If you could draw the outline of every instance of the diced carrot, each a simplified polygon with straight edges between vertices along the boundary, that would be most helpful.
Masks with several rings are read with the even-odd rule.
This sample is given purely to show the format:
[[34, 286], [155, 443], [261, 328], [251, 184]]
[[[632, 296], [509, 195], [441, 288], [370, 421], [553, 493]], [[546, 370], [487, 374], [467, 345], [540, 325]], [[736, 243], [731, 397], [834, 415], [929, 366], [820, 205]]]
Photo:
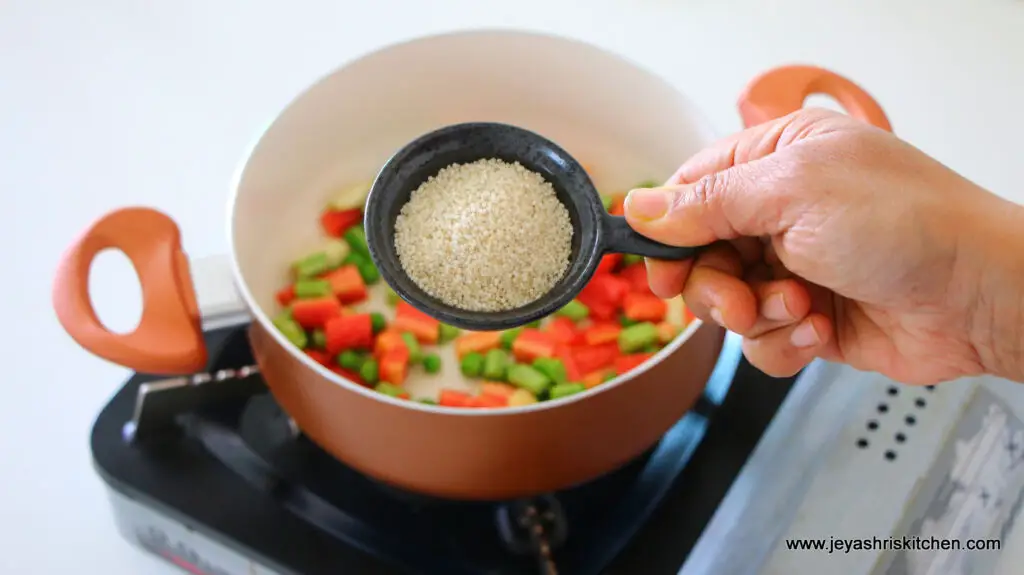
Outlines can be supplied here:
[[583, 377], [581, 381], [588, 390], [599, 385], [615, 375], [613, 370], [605, 368], [606, 369], [600, 369], [590, 373]]
[[602, 257], [601, 261], [596, 270], [595, 273], [599, 274], [602, 273], [613, 273], [615, 270], [622, 261], [623, 255], [618, 253], [611, 253], [613, 254], [608, 254]]
[[650, 294], [652, 293], [649, 285], [646, 267], [644, 263], [636, 263], [626, 267], [617, 275], [629, 283], [631, 291], [639, 293]]
[[659, 341], [662, 344], [666, 344], [673, 340], [680, 333], [680, 329], [675, 325], [666, 321], [664, 321], [657, 325], [658, 329]]
[[315, 329], [324, 327], [328, 321], [341, 316], [342, 306], [334, 296], [325, 296], [320, 298], [295, 300], [291, 305], [292, 318], [305, 329]]
[[295, 299], [296, 295], [294, 283], [278, 291], [276, 295], [276, 299], [281, 306], [286, 307]]
[[652, 294], [630, 293], [624, 301], [623, 310], [627, 318], [636, 321], [661, 322], [666, 316], [668, 309], [667, 302]]
[[584, 331], [585, 343], [589, 345], [599, 345], [617, 341], [619, 335], [622, 329], [619, 324], [611, 322], [599, 322], [592, 325]]
[[617, 357], [614, 362], [616, 374], [620, 375], [624, 374], [634, 369], [654, 355], [650, 353], [639, 353]]
[[483, 408], [495, 408], [506, 407], [508, 404], [508, 398], [485, 394], [473, 397], [471, 397], [468, 407]]
[[374, 342], [372, 327], [372, 320], [370, 314], [356, 314], [330, 319], [324, 327], [326, 343], [325, 347], [328, 353], [335, 355], [345, 350], [368, 350], [373, 348]]
[[439, 395], [438, 403], [440, 406], [453, 407], [469, 407], [473, 399], [473, 397], [466, 393], [460, 391], [447, 389], [442, 389]]
[[593, 346], [577, 346], [572, 351], [572, 355], [578, 369], [583, 373], [588, 374], [599, 369], [612, 365], [616, 357], [620, 355], [618, 344], [617, 342]]
[[605, 274], [606, 275], [595, 276], [588, 284], [588, 288], [590, 288], [600, 300], [617, 308], [621, 307], [626, 296], [630, 291], [630, 285], [628, 281], [613, 275]]
[[577, 342], [580, 338], [580, 334], [576, 328], [576, 325], [569, 319], [565, 317], [555, 317], [545, 326], [544, 330], [557, 344], [572, 344]]
[[513, 343], [512, 348], [513, 354], [517, 361], [531, 363], [538, 358], [547, 357], [553, 357], [556, 350], [557, 344], [550, 335], [539, 330], [531, 328], [525, 328], [516, 338]]
[[337, 210], [329, 208], [321, 214], [320, 223], [325, 234], [331, 237], [337, 238], [341, 238], [347, 230], [356, 225], [362, 220], [362, 211], [357, 208], [345, 210]]
[[304, 351], [308, 356], [318, 363], [327, 367], [332, 367], [333, 365], [332, 356], [323, 350], [312, 349], [308, 349]]
[[396, 349], [406, 349], [407, 347], [401, 333], [393, 328], [389, 328], [377, 335], [374, 348], [374, 355], [379, 358]]
[[624, 215], [624, 206], [625, 194], [615, 194], [612, 198], [612, 203], [609, 212], [611, 215], [622, 216]]
[[357, 267], [353, 265], [345, 265], [325, 275], [324, 278], [330, 282], [332, 290], [338, 300], [345, 304], [350, 304], [360, 302], [367, 298], [367, 288]]
[[357, 374], [340, 367], [336, 365], [331, 365], [330, 368], [333, 372], [351, 381], [360, 385], [366, 386], [366, 382]]
[[403, 347], [399, 349], [395, 349], [382, 356], [380, 359], [379, 367], [380, 379], [394, 385], [401, 385], [405, 380], [408, 374], [408, 370], [410, 354], [409, 350]]
[[560, 359], [566, 370], [566, 374], [569, 381], [579, 381], [583, 376], [583, 374], [576, 364], [572, 350], [570, 346], [560, 345], [556, 351], [556, 357]]
[[500, 345], [501, 332], [466, 332], [455, 340], [455, 348], [456, 354], [460, 359], [467, 354], [473, 352], [484, 354], [493, 349], [497, 349]]
[[440, 336], [440, 321], [422, 312], [406, 302], [401, 301], [397, 303], [395, 320], [391, 323], [397, 330], [412, 333], [421, 343], [430, 344], [436, 344]]
[[491, 395], [501, 398], [505, 400], [515, 392], [517, 388], [508, 384], [497, 382], [483, 382], [480, 386], [480, 395]]

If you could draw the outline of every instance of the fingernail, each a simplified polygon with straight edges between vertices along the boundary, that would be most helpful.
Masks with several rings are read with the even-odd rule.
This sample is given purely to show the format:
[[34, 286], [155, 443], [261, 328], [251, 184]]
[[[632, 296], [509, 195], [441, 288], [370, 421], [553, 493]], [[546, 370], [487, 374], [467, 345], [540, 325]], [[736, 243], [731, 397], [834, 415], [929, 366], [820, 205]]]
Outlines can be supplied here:
[[775, 293], [768, 297], [763, 304], [762, 309], [762, 314], [766, 319], [779, 321], [794, 319], [786, 304], [785, 298], [782, 293]]
[[721, 313], [718, 308], [710, 308], [709, 314], [714, 321], [720, 326], [725, 327], [725, 324]]
[[820, 339], [811, 321], [806, 320], [796, 327], [792, 333], [790, 340], [792, 345], [799, 348], [805, 348], [814, 346], [820, 343]]
[[639, 219], [649, 221], [658, 219], [662, 217], [668, 212], [669, 206], [669, 197], [667, 193], [662, 190], [656, 189], [637, 189], [629, 192], [624, 202], [624, 209], [629, 215]]

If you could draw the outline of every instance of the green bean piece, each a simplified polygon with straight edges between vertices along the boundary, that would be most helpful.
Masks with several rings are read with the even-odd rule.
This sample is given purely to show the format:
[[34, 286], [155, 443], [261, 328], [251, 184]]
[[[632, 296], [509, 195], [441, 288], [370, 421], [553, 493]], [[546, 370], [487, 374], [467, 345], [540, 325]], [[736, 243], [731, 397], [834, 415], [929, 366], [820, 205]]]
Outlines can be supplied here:
[[658, 331], [657, 326], [649, 322], [643, 322], [623, 329], [618, 338], [619, 349], [624, 353], [635, 353], [658, 341]]
[[550, 379], [543, 373], [530, 366], [521, 364], [515, 364], [508, 369], [507, 377], [509, 382], [518, 387], [525, 389], [538, 396], [546, 390], [552, 383]]
[[578, 323], [589, 316], [589, 308], [584, 304], [575, 299], [554, 313], [556, 315], [564, 317]]
[[285, 314], [281, 313], [271, 321], [274, 325], [292, 344], [301, 349], [305, 349], [308, 344], [308, 337], [304, 329], [292, 318], [290, 314]]
[[460, 362], [460, 370], [464, 376], [474, 378], [479, 377], [482, 371], [484, 362], [484, 356], [476, 352], [472, 352], [465, 355]]
[[374, 334], [377, 334], [384, 330], [386, 326], [386, 319], [384, 315], [378, 312], [371, 313], [371, 318], [372, 330]]
[[323, 252], [318, 252], [308, 256], [296, 262], [293, 266], [297, 279], [306, 279], [313, 278], [329, 270], [329, 265], [328, 256]]
[[563, 384], [557, 385], [551, 388], [549, 394], [550, 399], [553, 400], [583, 392], [587, 389], [582, 383], [564, 383]]
[[327, 296], [332, 294], [331, 284], [328, 280], [312, 279], [304, 279], [296, 282], [295, 287], [295, 294], [297, 298], [304, 299], [317, 298]]
[[533, 363], [533, 367], [542, 373], [550, 379], [556, 384], [563, 384], [567, 382], [567, 372], [565, 366], [559, 359], [553, 358], [538, 358]]

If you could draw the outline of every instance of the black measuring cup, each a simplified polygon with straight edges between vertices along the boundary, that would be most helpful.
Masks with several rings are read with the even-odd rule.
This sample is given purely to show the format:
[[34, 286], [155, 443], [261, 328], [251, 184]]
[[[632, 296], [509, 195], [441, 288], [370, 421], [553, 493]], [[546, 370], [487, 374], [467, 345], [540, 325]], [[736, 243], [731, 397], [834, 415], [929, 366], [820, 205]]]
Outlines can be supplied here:
[[[594, 185], [583, 167], [561, 147], [534, 132], [506, 124], [481, 122], [451, 125], [426, 134], [412, 141], [392, 156], [379, 172], [370, 190], [365, 208], [364, 227], [371, 258], [386, 282], [402, 299], [423, 312], [449, 325], [472, 331], [499, 331], [527, 324], [553, 313], [572, 301], [591, 279], [604, 255], [608, 253], [633, 254], [663, 260], [680, 260], [693, 257], [700, 248], [668, 246], [640, 235], [629, 226], [624, 217], [608, 214]], [[469, 163], [486, 157], [517, 163], [539, 174], [552, 184], [558, 198], [567, 208], [573, 229], [569, 266], [561, 279], [540, 298], [515, 309], [493, 312], [470, 311], [449, 305], [432, 296], [417, 285], [404, 270], [397, 254], [394, 237], [396, 218], [411, 195], [422, 183], [448, 165]]]

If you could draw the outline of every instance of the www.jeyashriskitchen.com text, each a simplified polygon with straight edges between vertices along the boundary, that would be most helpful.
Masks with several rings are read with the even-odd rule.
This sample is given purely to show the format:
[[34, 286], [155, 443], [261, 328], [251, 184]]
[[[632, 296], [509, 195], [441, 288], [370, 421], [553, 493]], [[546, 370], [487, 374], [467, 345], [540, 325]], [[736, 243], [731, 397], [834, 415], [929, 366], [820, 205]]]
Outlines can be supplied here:
[[786, 539], [785, 543], [787, 550], [835, 553], [848, 553], [866, 551], [974, 551], [1001, 551], [1001, 541], [997, 539], [969, 539], [965, 540], [914, 536], [903, 537], [841, 538], [835, 537], [812, 539]]

